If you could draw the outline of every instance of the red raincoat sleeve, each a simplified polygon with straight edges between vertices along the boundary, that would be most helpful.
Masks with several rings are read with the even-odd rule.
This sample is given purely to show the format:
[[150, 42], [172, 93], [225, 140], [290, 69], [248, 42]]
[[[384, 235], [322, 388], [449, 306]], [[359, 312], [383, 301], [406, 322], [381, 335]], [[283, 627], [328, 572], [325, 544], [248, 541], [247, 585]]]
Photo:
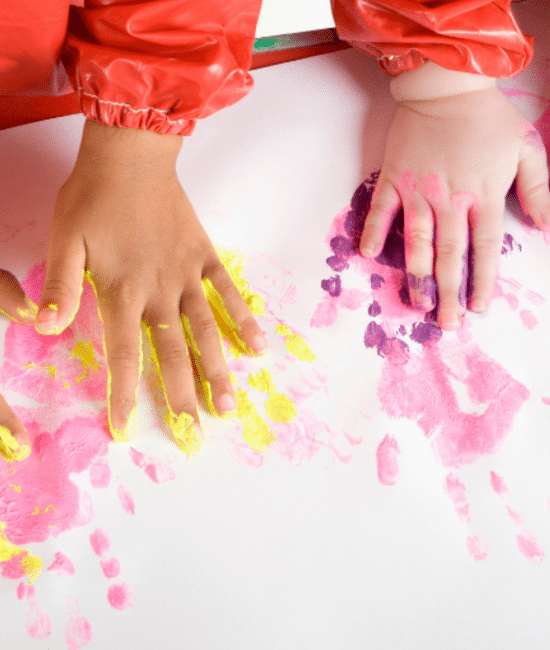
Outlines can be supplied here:
[[189, 135], [193, 130], [196, 121], [238, 101], [252, 88], [253, 81], [248, 72], [261, 0], [86, 0], [85, 7], [71, 7], [68, 31], [61, 58], [79, 98], [81, 109], [86, 117], [110, 125], [144, 129], [163, 134]]
[[481, 74], [492, 77], [509, 77], [521, 72], [529, 63], [533, 54], [533, 39], [521, 32], [512, 13], [509, 0], [331, 0], [334, 17], [339, 37], [359, 49], [378, 58], [384, 70], [393, 75], [420, 67], [426, 60], [430, 60], [445, 68]]

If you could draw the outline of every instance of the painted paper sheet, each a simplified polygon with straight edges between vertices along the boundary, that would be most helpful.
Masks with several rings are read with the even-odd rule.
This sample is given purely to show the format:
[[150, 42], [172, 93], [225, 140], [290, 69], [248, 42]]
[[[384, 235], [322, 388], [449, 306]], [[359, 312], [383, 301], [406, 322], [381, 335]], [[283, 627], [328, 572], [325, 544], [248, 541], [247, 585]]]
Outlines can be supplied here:
[[[436, 650], [546, 648], [549, 634], [550, 578], [550, 340], [550, 238], [527, 226], [513, 197], [508, 202], [499, 276], [491, 309], [484, 315], [468, 314], [458, 332], [442, 333], [432, 319], [411, 310], [405, 286], [402, 223], [395, 221], [383, 253], [374, 261], [356, 255], [357, 238], [370, 203], [392, 107], [383, 73], [359, 52], [346, 51], [255, 72], [256, 90], [239, 104], [205, 121], [184, 145], [178, 164], [179, 176], [207, 230], [266, 308], [258, 318], [271, 347], [266, 356], [252, 359], [224, 343], [239, 400], [239, 416], [227, 422], [203, 415], [205, 442], [189, 459], [175, 446], [165, 422], [165, 405], [148, 349], [139, 394], [139, 435], [130, 443], [112, 443], [106, 425], [106, 370], [101, 326], [92, 289], [86, 284], [75, 322], [59, 337], [43, 337], [27, 326], [3, 322], [0, 389], [26, 425], [32, 440], [32, 455], [18, 463], [0, 463], [0, 637], [5, 648], [183, 648]], [[42, 286], [48, 224], [57, 190], [72, 168], [83, 120], [77, 116], [21, 127], [0, 133], [2, 265], [15, 272], [31, 298], [36, 299]], [[541, 53], [526, 73], [501, 85], [550, 144], [550, 99], [547, 63]], [[520, 17], [533, 34], [544, 27], [526, 2]]]

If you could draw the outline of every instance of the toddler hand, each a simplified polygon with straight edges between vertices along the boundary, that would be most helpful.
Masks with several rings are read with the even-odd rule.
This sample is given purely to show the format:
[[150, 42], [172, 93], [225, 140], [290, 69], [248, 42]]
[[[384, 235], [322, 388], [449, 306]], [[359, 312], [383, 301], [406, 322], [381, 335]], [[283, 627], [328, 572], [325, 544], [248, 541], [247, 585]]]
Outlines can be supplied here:
[[[28, 456], [30, 452], [28, 435], [23, 425], [0, 394], [0, 454], [6, 461], [21, 460]], [[36, 311], [36, 306], [25, 295], [17, 279], [10, 273], [4, 270], [0, 270], [0, 313], [14, 321], [33, 324]]]
[[187, 317], [200, 357], [201, 368], [211, 387], [213, 404], [219, 414], [234, 410], [236, 404], [215, 321], [202, 287], [201, 278], [208, 278], [219, 293], [244, 342], [257, 353], [267, 347], [262, 332], [214, 250], [177, 178], [175, 164], [181, 144], [181, 137], [131, 129], [122, 129], [88, 121], [85, 125], [82, 144], [74, 171], [59, 193], [55, 209], [48, 255], [47, 270], [36, 327], [42, 333], [59, 332], [68, 325], [77, 309], [84, 268], [94, 285], [105, 330], [105, 345], [109, 374], [109, 420], [113, 437], [121, 439], [129, 438], [135, 425], [136, 393], [140, 371], [142, 321], [148, 327], [161, 371], [168, 404], [173, 415], [190, 414], [197, 420], [196, 394], [192, 367], [181, 323], [182, 314]]
[[518, 196], [524, 211], [540, 229], [550, 230], [550, 199], [546, 153], [538, 132], [502, 94], [494, 85], [449, 96], [399, 101], [387, 139], [383, 165], [366, 220], [360, 244], [361, 254], [372, 258], [379, 254], [396, 213], [403, 207], [406, 268], [412, 307], [428, 312], [438, 306], [438, 322], [442, 329], [452, 330], [459, 327], [466, 305], [466, 283], [469, 245], [473, 254], [473, 292], [468, 307], [474, 311], [484, 311], [489, 306], [498, 269], [503, 235], [503, 217], [506, 193], [516, 178]]

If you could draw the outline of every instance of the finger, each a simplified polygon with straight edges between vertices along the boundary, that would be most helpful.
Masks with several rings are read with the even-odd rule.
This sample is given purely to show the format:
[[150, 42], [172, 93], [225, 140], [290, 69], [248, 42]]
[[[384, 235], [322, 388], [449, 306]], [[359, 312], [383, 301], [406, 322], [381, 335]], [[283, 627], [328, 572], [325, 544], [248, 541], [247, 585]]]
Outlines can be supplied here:
[[360, 242], [360, 251], [363, 256], [369, 258], [375, 257], [381, 253], [388, 232], [401, 206], [401, 199], [393, 184], [384, 179], [379, 179], [373, 194], [370, 208], [366, 218]]
[[463, 207], [457, 211], [452, 204], [441, 208], [436, 214], [437, 225], [436, 234], [436, 253], [435, 272], [439, 295], [438, 322], [442, 330], [454, 330], [460, 326], [465, 309], [463, 288], [467, 270], [468, 230], [468, 211]]
[[109, 423], [111, 434], [115, 440], [124, 441], [132, 439], [137, 432], [137, 395], [142, 363], [141, 321], [143, 310], [142, 303], [135, 289], [117, 288], [112, 291], [112, 295], [106, 295], [105, 291], [99, 291], [99, 306], [104, 325], [104, 342], [108, 371], [108, 403]]
[[0, 394], [0, 454], [7, 462], [20, 461], [27, 457], [30, 453], [30, 442], [28, 434], [25, 428]]
[[500, 260], [503, 236], [503, 217], [505, 205], [504, 198], [501, 202], [497, 201], [481, 205], [478, 210], [473, 210], [470, 215], [471, 235], [471, 243], [473, 255], [473, 293], [469, 302], [469, 306], [472, 311], [481, 312], [488, 308], [492, 298]]
[[189, 342], [195, 356], [195, 363], [200, 374], [207, 401], [210, 401], [208, 393], [211, 392], [211, 401], [210, 408], [214, 408], [218, 415], [228, 414], [236, 410], [237, 406], [234, 392], [225, 360], [222, 350], [220, 337], [214, 317], [204, 293], [201, 291], [183, 298], [182, 303], [182, 319], [185, 331], [191, 339]]
[[74, 240], [69, 242], [51, 243], [48, 257], [45, 282], [40, 300], [35, 326], [38, 332], [42, 334], [60, 334], [72, 321], [78, 309], [82, 285], [85, 262], [85, 249], [82, 241]]
[[165, 398], [168, 406], [167, 421], [173, 432], [178, 446], [188, 455], [200, 449], [202, 441], [196, 399], [195, 383], [187, 346], [179, 316], [179, 305], [175, 304], [172, 315], [162, 318], [146, 319], [146, 332], [150, 341], [153, 359], [157, 370], [161, 378]]
[[550, 203], [549, 178], [546, 151], [541, 140], [539, 145], [535, 143], [525, 145], [521, 152], [516, 180], [517, 194], [524, 214], [530, 217], [538, 228], [546, 231], [550, 230]]
[[37, 312], [37, 307], [25, 294], [16, 277], [6, 270], [0, 270], [0, 313], [17, 322], [33, 323]]
[[412, 307], [424, 311], [430, 311], [436, 307], [436, 285], [433, 272], [434, 248], [433, 250], [434, 224], [432, 209], [427, 202], [418, 195], [404, 198], [404, 238], [408, 288]]
[[[246, 345], [245, 353], [252, 351], [257, 354], [263, 354], [267, 349], [267, 342], [262, 331], [246, 301], [237, 288], [229, 273], [217, 259], [214, 264], [205, 268], [204, 272], [203, 287], [215, 317], [217, 317], [218, 325], [226, 337], [237, 343], [241, 341]], [[257, 313], [264, 313], [263, 300], [259, 306], [253, 303], [259, 296], [249, 293], [247, 297]], [[219, 323], [219, 316], [224, 320], [225, 324]], [[211, 286], [215, 291], [210, 291]], [[236, 342], [232, 334], [235, 334]]]
[[183, 412], [191, 414], [194, 419], [198, 419], [195, 389], [192, 367], [188, 355], [187, 345], [178, 313], [179, 305], [175, 305], [173, 314], [166, 317], [145, 318], [148, 337], [152, 346], [154, 358], [161, 376], [166, 400], [169, 408], [176, 414]]

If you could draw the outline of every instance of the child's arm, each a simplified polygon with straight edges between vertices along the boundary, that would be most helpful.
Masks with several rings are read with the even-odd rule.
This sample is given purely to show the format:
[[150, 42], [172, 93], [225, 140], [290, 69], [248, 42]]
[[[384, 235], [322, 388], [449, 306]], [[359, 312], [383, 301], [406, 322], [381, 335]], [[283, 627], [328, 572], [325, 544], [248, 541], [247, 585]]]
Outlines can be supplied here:
[[414, 307], [426, 311], [435, 308], [435, 283], [430, 279], [435, 275], [439, 296], [439, 325], [445, 329], [457, 328], [466, 306], [464, 279], [467, 269], [468, 239], [473, 249], [473, 293], [469, 307], [475, 311], [484, 311], [490, 303], [502, 245], [504, 203], [506, 194], [514, 179], [523, 210], [540, 229], [550, 230], [550, 199], [546, 153], [538, 132], [497, 89], [494, 79], [462, 72], [449, 71], [429, 61], [420, 68], [395, 77], [391, 83], [392, 93], [398, 105], [387, 139], [383, 165], [361, 240], [361, 252], [370, 258], [380, 252], [388, 229], [397, 211], [403, 206], [405, 218], [405, 251], [411, 301]]
[[[17, 279], [9, 272], [0, 269], [0, 313], [14, 321], [32, 325], [36, 312], [36, 307], [31, 301], [27, 299]], [[10, 461], [24, 458], [28, 453], [28, 448], [22, 445], [28, 445], [28, 435], [23, 425], [0, 394], [0, 455], [6, 460]]]
[[240, 329], [241, 336], [251, 349], [260, 352], [266, 345], [261, 331], [218, 258], [178, 180], [175, 167], [183, 136], [192, 134], [196, 121], [238, 101], [252, 88], [253, 80], [248, 72], [261, 0], [154, 0], [85, 0], [85, 7], [72, 7], [62, 59], [79, 99], [82, 111], [87, 118], [76, 167], [58, 195], [48, 253], [47, 273], [36, 326], [41, 332], [58, 331], [67, 325], [78, 306], [83, 269], [87, 270], [95, 286], [105, 329], [105, 341], [109, 371], [109, 411], [112, 434], [123, 439], [132, 425], [141, 353], [140, 320], [150, 325], [170, 406], [175, 413], [187, 412], [197, 417], [193, 375], [180, 322], [180, 312], [188, 316], [201, 356], [201, 365], [212, 388], [214, 406], [220, 414], [234, 409], [234, 396], [213, 316], [202, 290], [201, 278], [210, 277]]

